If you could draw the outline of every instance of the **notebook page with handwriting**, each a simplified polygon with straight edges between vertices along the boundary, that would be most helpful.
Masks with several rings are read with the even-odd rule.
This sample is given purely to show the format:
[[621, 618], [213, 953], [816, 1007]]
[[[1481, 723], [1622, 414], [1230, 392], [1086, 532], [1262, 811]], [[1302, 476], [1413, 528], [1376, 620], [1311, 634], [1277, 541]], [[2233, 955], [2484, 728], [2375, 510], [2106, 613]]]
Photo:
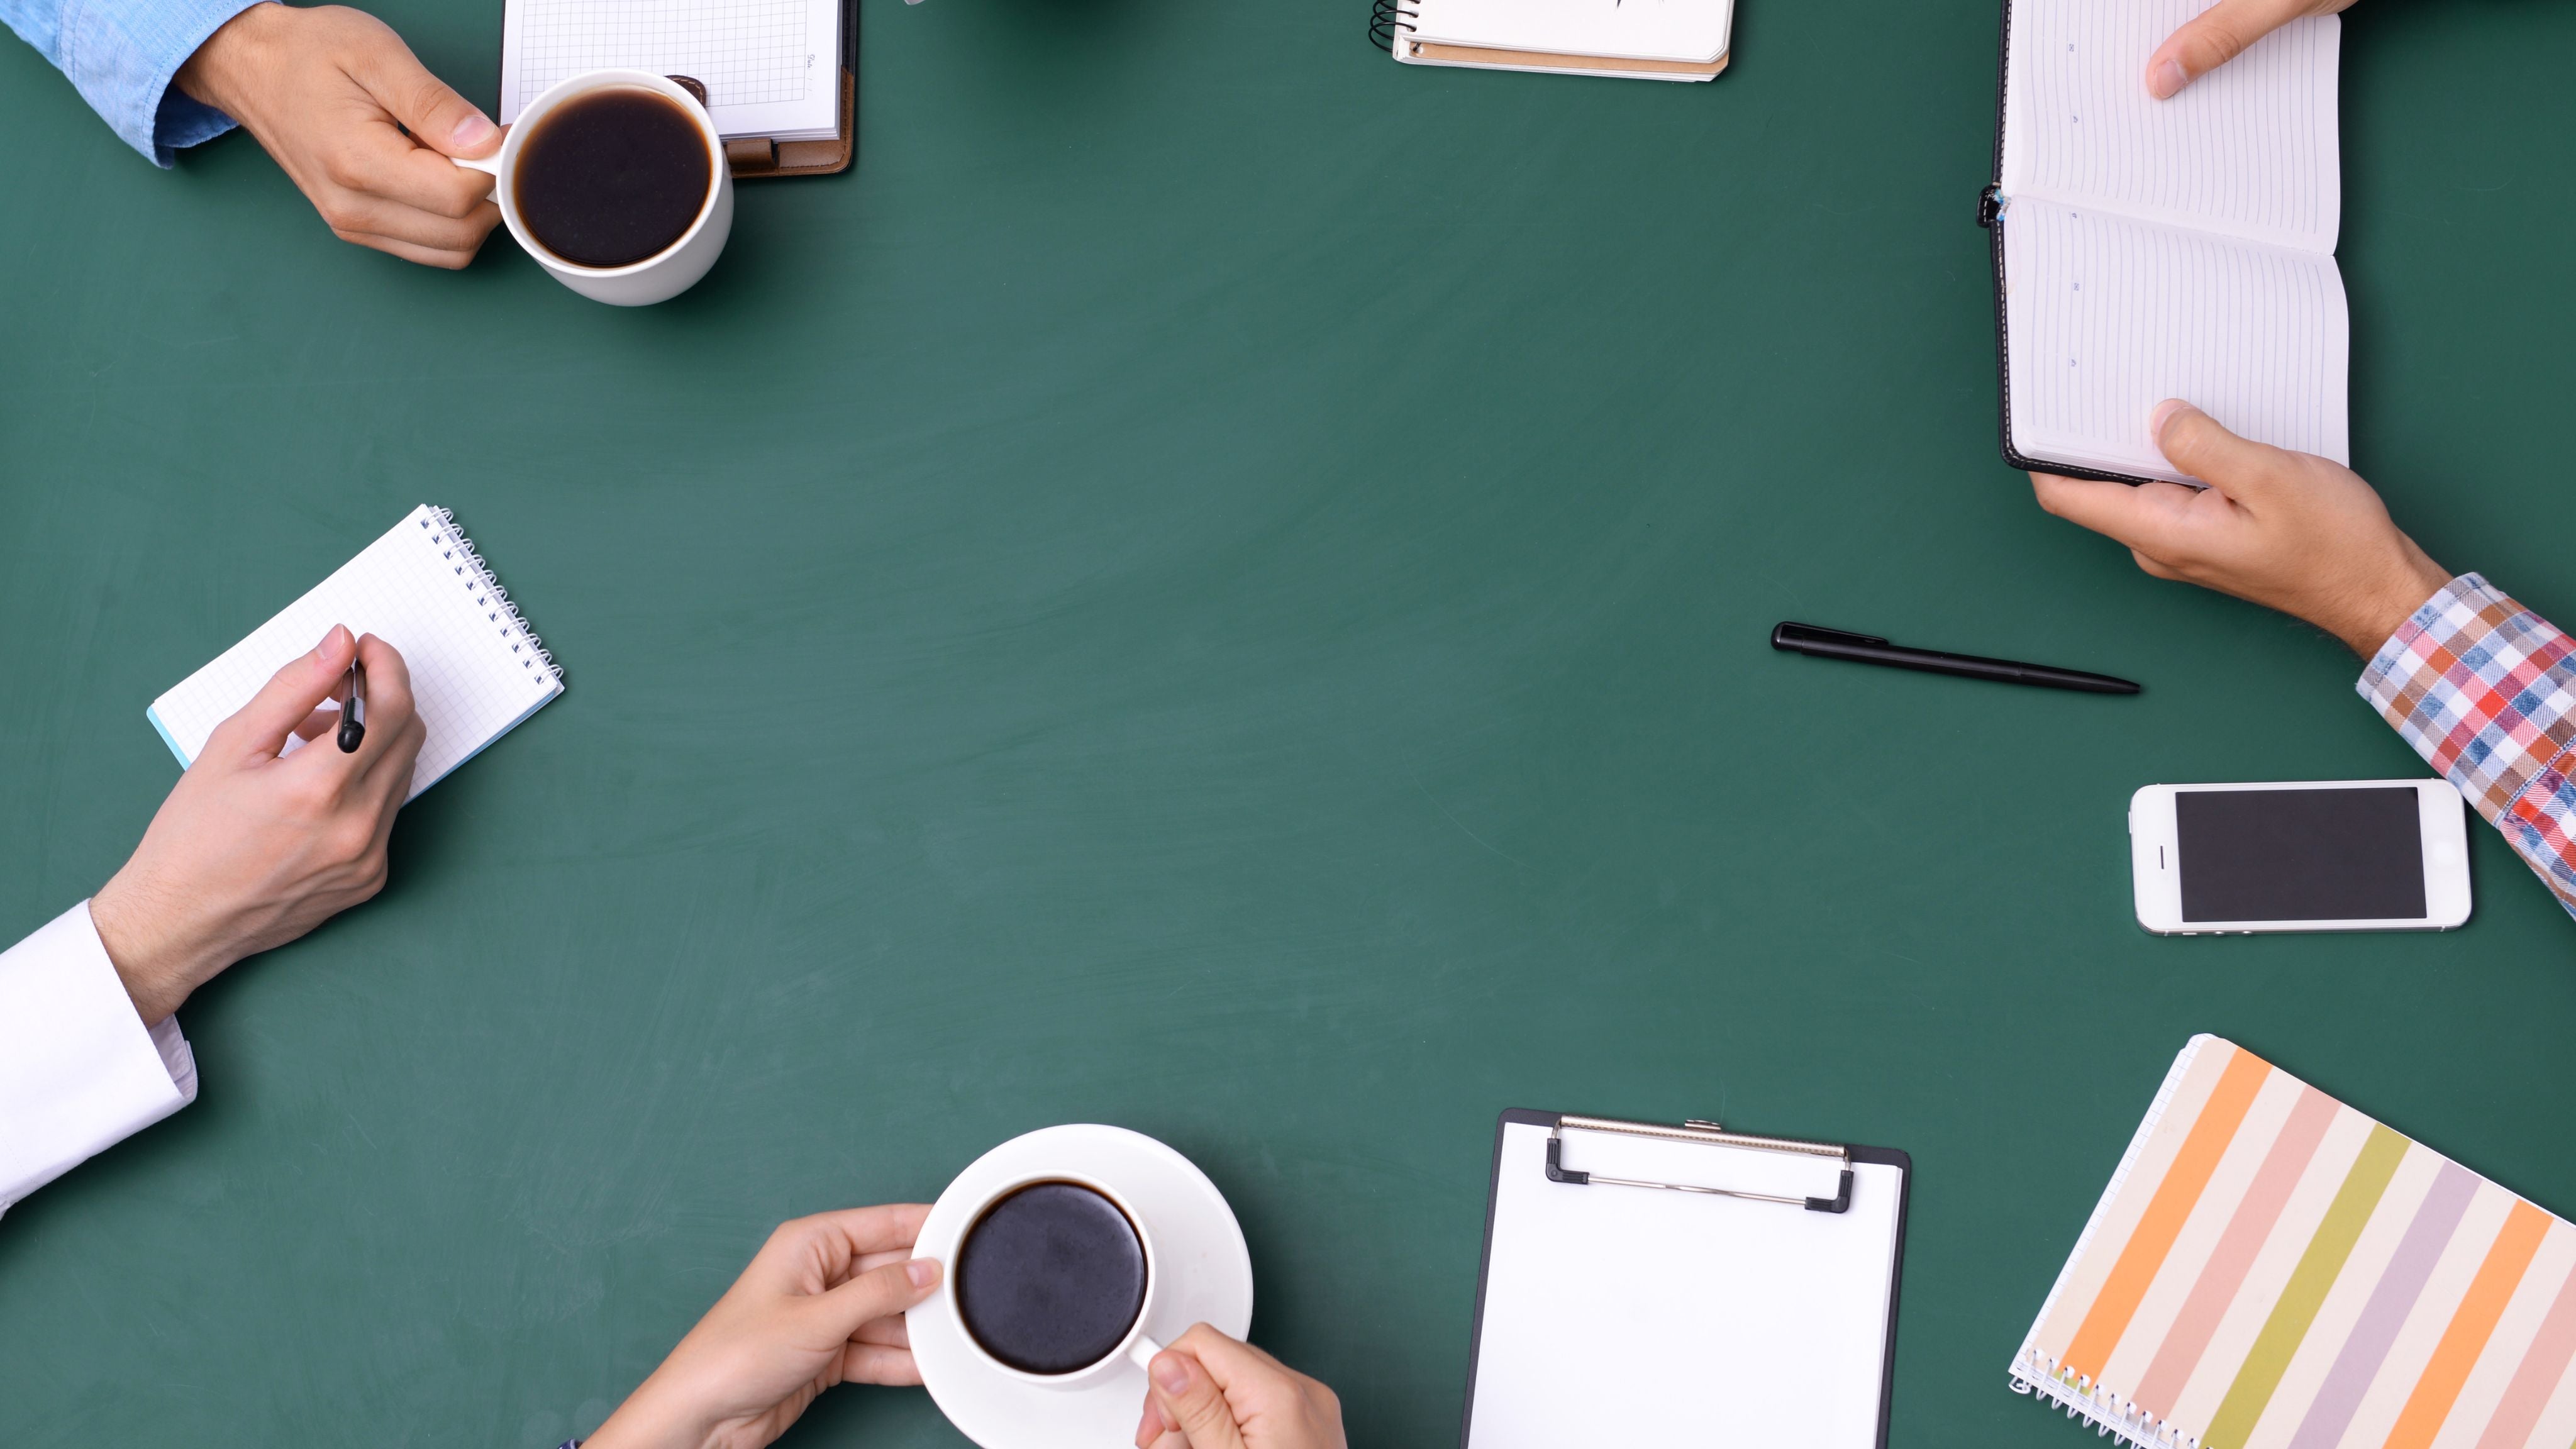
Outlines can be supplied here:
[[721, 135], [823, 140], [838, 135], [841, 73], [840, 0], [507, 0], [505, 8], [500, 122], [514, 123], [522, 108], [557, 82], [581, 71], [622, 68], [691, 76], [707, 86], [709, 113]]
[[2167, 100], [2152, 98], [2142, 79], [2147, 60], [2170, 33], [2210, 6], [2202, 0], [2012, 0], [1999, 187], [2004, 196], [2039, 196], [2321, 252], [2335, 249], [2340, 215], [2338, 108], [2339, 16], [2296, 19]]
[[2009, 417], [2014, 444], [2033, 458], [2170, 481], [2186, 481], [2159, 452], [2147, 427], [2153, 407], [2165, 398], [2185, 397], [2238, 434], [2349, 463], [2346, 374], [2350, 326], [2339, 271], [2327, 256], [2027, 197], [2014, 201], [2004, 219]]
[[335, 623], [357, 634], [374, 634], [402, 653], [426, 736], [414, 770], [409, 797], [414, 797], [563, 692], [562, 675], [469, 539], [460, 534], [447, 510], [423, 505], [292, 604], [157, 699], [146, 714], [184, 767], [192, 763], [215, 728], [247, 703], [280, 667], [313, 648]]

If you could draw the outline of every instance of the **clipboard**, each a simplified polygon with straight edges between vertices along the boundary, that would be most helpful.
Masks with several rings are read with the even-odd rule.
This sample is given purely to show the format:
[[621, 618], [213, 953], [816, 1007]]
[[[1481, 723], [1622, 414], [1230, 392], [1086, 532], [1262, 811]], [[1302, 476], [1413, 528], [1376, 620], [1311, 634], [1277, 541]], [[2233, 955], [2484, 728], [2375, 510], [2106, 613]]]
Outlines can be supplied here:
[[1888, 1442], [1896, 1320], [1912, 1162], [1904, 1151], [1741, 1134], [1701, 1119], [1670, 1125], [1510, 1108], [1497, 1124], [1461, 1449], [1558, 1449], [1573, 1443], [1796, 1445], [1801, 1449], [1883, 1449]]

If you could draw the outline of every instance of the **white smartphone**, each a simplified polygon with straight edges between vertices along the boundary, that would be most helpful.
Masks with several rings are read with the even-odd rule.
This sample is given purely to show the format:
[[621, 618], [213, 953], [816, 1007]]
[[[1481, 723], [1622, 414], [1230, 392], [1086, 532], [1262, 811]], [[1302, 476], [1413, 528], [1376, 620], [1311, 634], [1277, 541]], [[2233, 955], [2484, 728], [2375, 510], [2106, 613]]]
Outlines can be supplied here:
[[2464, 800], [2446, 779], [2398, 780], [2148, 786], [2134, 793], [2129, 813], [2136, 915], [2145, 930], [2161, 934], [2452, 929], [2471, 914]]

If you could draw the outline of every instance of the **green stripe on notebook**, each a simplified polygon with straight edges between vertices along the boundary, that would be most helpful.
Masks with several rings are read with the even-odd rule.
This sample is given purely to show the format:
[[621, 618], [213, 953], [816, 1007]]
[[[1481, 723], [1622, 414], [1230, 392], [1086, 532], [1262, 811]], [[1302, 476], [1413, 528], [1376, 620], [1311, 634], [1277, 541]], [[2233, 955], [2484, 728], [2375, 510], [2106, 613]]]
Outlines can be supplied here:
[[2407, 1139], [2385, 1126], [2376, 1124], [2229, 1388], [2202, 1441], [2206, 1449], [2241, 1449], [2262, 1415], [2367, 1222], [2373, 1214], [2409, 1144]]

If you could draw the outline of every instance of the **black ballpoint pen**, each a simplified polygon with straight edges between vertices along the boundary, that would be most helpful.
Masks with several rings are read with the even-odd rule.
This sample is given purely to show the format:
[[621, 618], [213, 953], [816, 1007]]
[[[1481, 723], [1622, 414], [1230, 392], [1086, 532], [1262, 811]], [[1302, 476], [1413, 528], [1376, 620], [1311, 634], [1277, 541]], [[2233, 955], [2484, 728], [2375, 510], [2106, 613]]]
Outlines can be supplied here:
[[346, 697], [337, 734], [337, 745], [342, 753], [354, 753], [360, 748], [365, 734], [364, 677], [362, 667], [353, 659], [345, 685]]
[[1837, 659], [1981, 679], [2104, 694], [2135, 694], [2141, 692], [2140, 684], [2111, 676], [2028, 663], [1895, 646], [1884, 638], [1783, 621], [1773, 629], [1771, 641], [1775, 649]]

